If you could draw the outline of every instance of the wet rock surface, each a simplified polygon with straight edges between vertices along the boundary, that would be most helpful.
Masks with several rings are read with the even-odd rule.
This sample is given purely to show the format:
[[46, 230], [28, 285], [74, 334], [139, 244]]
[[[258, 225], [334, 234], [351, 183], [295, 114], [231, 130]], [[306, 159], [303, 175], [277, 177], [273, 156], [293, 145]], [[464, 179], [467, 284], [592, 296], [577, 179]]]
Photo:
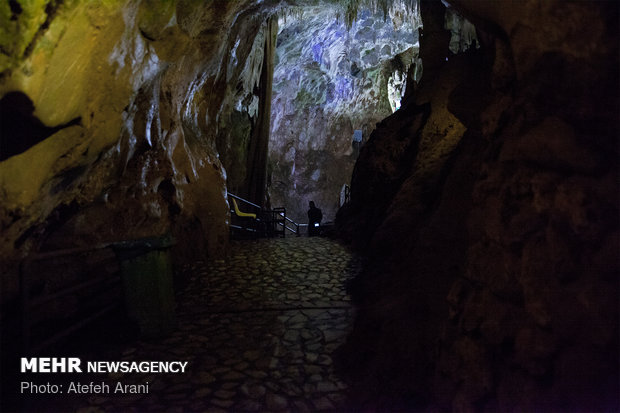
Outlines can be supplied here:
[[149, 381], [150, 394], [118, 395], [112, 397], [90, 396], [86, 407], [83, 398], [79, 411], [211, 411], [289, 411], [300, 412], [341, 410], [346, 406], [345, 385], [334, 371], [332, 357], [334, 350], [343, 343], [353, 321], [353, 312], [343, 284], [359, 270], [359, 262], [346, 248], [333, 241], [320, 238], [289, 238], [285, 239], [233, 242], [231, 256], [225, 260], [195, 263], [189, 270], [193, 276], [186, 287], [177, 296], [178, 329], [169, 337], [161, 340], [135, 342], [121, 350], [122, 360], [176, 360], [189, 361], [186, 374], [136, 375], [116, 375], [107, 379], [111, 385], [120, 380], [125, 384], [142, 384]]
[[[179, 243], [178, 254], [188, 254], [187, 259], [219, 254], [226, 250], [228, 207], [225, 195], [227, 169], [244, 181], [247, 171], [231, 166], [230, 158], [245, 164], [251, 122], [259, 98], [254, 93], [255, 83], [262, 73], [263, 37], [271, 5], [252, 13], [244, 13], [255, 1], [225, 2], [214, 8], [213, 3], [169, 2], [158, 4], [143, 1], [102, 3], [27, 1], [11, 1], [17, 12], [11, 13], [7, 1], [0, 8], [0, 72], [0, 97], [12, 91], [23, 93], [31, 101], [38, 124], [45, 133], [35, 133], [24, 146], [19, 134], [12, 137], [18, 147], [0, 156], [0, 191], [4, 196], [0, 209], [0, 256], [0, 293], [3, 302], [13, 299], [17, 292], [14, 258], [19, 259], [33, 250], [62, 248], [172, 233]], [[234, 109], [238, 100], [255, 102]], [[10, 112], [1, 110], [0, 117], [11, 116]], [[22, 132], [32, 134], [24, 123]], [[239, 126], [232, 131], [228, 132], [231, 123]]]
[[362, 142], [353, 142], [354, 131], [358, 130], [359, 138], [365, 142], [377, 123], [393, 112], [387, 95], [392, 91], [399, 101], [404, 91], [403, 82], [406, 69], [413, 61], [418, 49], [418, 26], [422, 25], [416, 6], [405, 6], [405, 2], [394, 2], [385, 19], [382, 10], [360, 7], [356, 19], [349, 29], [343, 19], [338, 17], [339, 6], [326, 2], [317, 7], [305, 9], [302, 17], [289, 16], [281, 22], [278, 36], [277, 57], [274, 78], [269, 158], [272, 171], [270, 191], [272, 206], [285, 206], [288, 214], [296, 221], [305, 220], [308, 201], [314, 200], [324, 213], [324, 221], [332, 221], [339, 206], [339, 199], [342, 186], [350, 183], [351, 173]]

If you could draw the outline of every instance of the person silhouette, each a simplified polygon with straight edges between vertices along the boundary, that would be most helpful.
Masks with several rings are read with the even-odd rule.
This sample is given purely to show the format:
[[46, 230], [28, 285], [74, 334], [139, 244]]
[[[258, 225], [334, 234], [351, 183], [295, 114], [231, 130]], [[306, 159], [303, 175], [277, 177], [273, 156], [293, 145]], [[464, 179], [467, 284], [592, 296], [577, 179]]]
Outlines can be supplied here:
[[311, 236], [319, 235], [320, 231], [320, 223], [322, 219], [322, 211], [316, 207], [314, 202], [310, 200], [309, 205], [310, 209], [308, 211], [308, 235]]

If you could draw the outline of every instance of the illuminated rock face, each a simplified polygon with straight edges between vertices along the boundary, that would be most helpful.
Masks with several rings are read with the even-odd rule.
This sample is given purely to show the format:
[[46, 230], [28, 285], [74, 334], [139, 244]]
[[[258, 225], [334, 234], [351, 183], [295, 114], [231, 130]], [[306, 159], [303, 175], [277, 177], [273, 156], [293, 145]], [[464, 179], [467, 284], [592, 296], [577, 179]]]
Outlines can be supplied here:
[[342, 354], [363, 410], [498, 411], [547, 410], [551, 411], [612, 410], [618, 405], [618, 260], [619, 237], [618, 206], [618, 50], [617, 5], [613, 3], [516, 3], [454, 0], [464, 14], [477, 23], [481, 47], [455, 56], [450, 50], [450, 33], [444, 29], [445, 8], [438, 2], [421, 2], [424, 34], [420, 41], [420, 55], [424, 63], [424, 75], [412, 98], [375, 130], [362, 152], [352, 177], [352, 203], [338, 213], [341, 230], [352, 242], [368, 254], [364, 274], [351, 286], [360, 308], [354, 330]]
[[[384, 18], [382, 11], [360, 10], [351, 28], [347, 28], [342, 18], [337, 18], [338, 10], [335, 6], [323, 5], [318, 7], [304, 9], [301, 17], [293, 15], [280, 19], [273, 95], [270, 152], [271, 183], [270, 192], [272, 206], [286, 206], [289, 215], [301, 222], [307, 222], [306, 212], [309, 200], [313, 200], [323, 211], [325, 221], [333, 221], [339, 203], [342, 185], [350, 183], [350, 176], [361, 145], [353, 142], [354, 131], [359, 129], [365, 142], [377, 123], [392, 112], [388, 98], [388, 82], [395, 76], [402, 75], [417, 53], [417, 28], [420, 24], [418, 9], [395, 8]], [[400, 100], [403, 79], [395, 93]]]
[[[252, 104], [236, 102], [254, 102], [253, 90], [261, 71], [262, 45], [268, 10], [250, 13], [245, 12], [254, 2], [73, 2], [52, 9], [43, 2], [14, 2], [0, 4], [2, 39], [0, 95], [21, 90], [35, 105], [34, 117], [48, 127], [74, 122], [27, 150], [0, 162], [0, 224], [0, 257], [18, 257], [35, 248], [58, 248], [171, 233], [177, 238], [179, 257], [221, 254], [228, 240], [225, 167], [245, 156], [247, 148], [235, 149], [232, 134], [248, 135], [236, 118], [257, 116]], [[16, 290], [16, 278], [5, 276], [6, 268], [2, 269], [2, 292], [11, 295]]]

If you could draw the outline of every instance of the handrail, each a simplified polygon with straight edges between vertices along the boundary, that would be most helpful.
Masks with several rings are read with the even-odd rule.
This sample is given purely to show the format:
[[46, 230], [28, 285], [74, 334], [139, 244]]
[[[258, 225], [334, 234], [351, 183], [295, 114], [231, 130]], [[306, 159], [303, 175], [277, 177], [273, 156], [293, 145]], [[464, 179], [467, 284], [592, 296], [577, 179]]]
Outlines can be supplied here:
[[54, 258], [86, 252], [95, 251], [111, 247], [115, 243], [102, 243], [91, 246], [85, 247], [78, 247], [51, 251], [39, 252], [28, 255], [24, 260], [32, 261], [36, 261], [50, 258]]
[[[109, 249], [113, 251], [116, 260], [121, 260], [117, 252], [131, 242], [141, 240], [127, 240], [121, 241], [102, 243], [86, 247], [79, 247], [34, 253], [27, 256], [21, 261], [19, 269], [21, 320], [21, 337], [24, 350], [29, 351], [37, 351], [47, 347], [65, 337], [94, 320], [119, 307], [121, 303], [116, 301], [107, 305], [66, 327], [37, 345], [31, 347], [31, 321], [30, 312], [36, 307], [41, 307], [44, 303], [87, 288], [108, 283], [119, 285], [122, 279], [119, 274], [88, 279], [43, 296], [37, 297], [31, 297], [29, 272], [31, 264], [38, 261], [99, 251]], [[150, 246], [154, 249], [160, 249], [161, 245]]]
[[33, 309], [51, 300], [58, 299], [72, 293], [92, 286], [101, 285], [107, 282], [120, 283], [121, 279], [119, 275], [112, 275], [108, 277], [99, 277], [81, 282], [52, 293], [39, 297], [30, 297], [30, 267], [33, 262], [50, 259], [93, 252], [113, 247], [113, 242], [86, 247], [71, 248], [32, 254], [23, 259], [20, 265], [20, 277], [21, 337], [23, 350], [35, 352], [52, 344], [65, 337], [86, 324], [120, 306], [120, 302], [109, 304], [103, 309], [71, 324], [37, 345], [31, 347], [31, 330], [32, 326], [31, 313]]
[[228, 196], [252, 206], [259, 209], [259, 210], [262, 209], [259, 205], [252, 203], [252, 202], [233, 194], [229, 192], [228, 191]]
[[125, 240], [101, 243], [89, 246], [69, 248], [49, 251], [38, 252], [27, 255], [22, 261], [35, 261], [65, 256], [70, 255], [101, 250], [108, 248], [114, 249], [128, 243], [147, 240], [147, 242], [153, 243], [151, 242], [152, 237], [146, 237], [148, 238]]
[[288, 230], [293, 233], [297, 235], [299, 234], [298, 226], [294, 229], [282, 223], [278, 223], [278, 225], [283, 227], [287, 230]]
[[297, 223], [290, 218], [288, 217], [284, 217], [285, 219], [295, 225], [299, 225]]
[[[255, 217], [253, 217], [256, 221], [260, 221], [268, 213], [272, 213], [278, 215], [285, 220], [282, 222], [275, 222], [275, 220], [271, 221], [267, 219], [267, 224], [269, 225], [273, 224], [284, 228], [284, 230], [280, 231], [283, 235], [287, 230], [300, 237], [300, 232], [299, 230], [300, 226], [304, 226], [304, 224], [299, 224], [287, 216], [286, 217], [285, 209], [275, 208], [272, 210], [266, 210], [254, 203], [232, 193], [228, 192], [227, 195], [232, 198], [232, 203], [231, 213], [234, 212], [239, 217], [247, 217], [255, 214], [240, 211], [236, 201], [242, 202], [257, 209], [258, 210]], [[258, 234], [258, 228], [251, 228], [244, 225], [236, 225], [230, 224], [229, 226], [232, 228], [249, 231]], [[286, 225], [286, 222], [291, 223], [293, 227]]]
[[[262, 214], [262, 208], [259, 206], [243, 198], [228, 192], [227, 196], [230, 196], [229, 205], [231, 208], [230, 212], [238, 217], [243, 219], [238, 225], [231, 222], [229, 226], [231, 230], [234, 229], [244, 231], [253, 235], [254, 237], [259, 236], [259, 230], [260, 220], [259, 218]], [[240, 211], [237, 200], [241, 202], [246, 206], [251, 206], [256, 209], [256, 213], [244, 212]], [[249, 225], [247, 218], [250, 218]]]
[[284, 223], [278, 223], [279, 225], [284, 227], [285, 229], [290, 231], [298, 236], [300, 236], [300, 234], [299, 230], [300, 224], [297, 223], [293, 220], [287, 216], [283, 216], [285, 220], [289, 222], [295, 226], [295, 228], [294, 229], [288, 226]]
[[240, 211], [240, 210], [237, 203], [235, 198], [232, 198], [232, 201], [235, 214], [240, 217], [248, 217], [256, 219], [256, 217], [257, 217], [255, 213], [248, 213]]

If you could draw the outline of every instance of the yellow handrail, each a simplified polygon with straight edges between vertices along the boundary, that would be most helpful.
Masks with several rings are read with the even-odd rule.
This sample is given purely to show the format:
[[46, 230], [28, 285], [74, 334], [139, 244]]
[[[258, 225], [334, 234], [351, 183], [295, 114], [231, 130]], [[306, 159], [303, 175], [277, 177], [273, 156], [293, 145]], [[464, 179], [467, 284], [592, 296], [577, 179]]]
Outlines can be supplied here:
[[250, 217], [254, 219], [256, 219], [256, 214], [252, 213], [246, 213], [239, 210], [237, 203], [235, 199], [231, 197], [233, 204], [234, 210], [236, 215], [240, 217]]

